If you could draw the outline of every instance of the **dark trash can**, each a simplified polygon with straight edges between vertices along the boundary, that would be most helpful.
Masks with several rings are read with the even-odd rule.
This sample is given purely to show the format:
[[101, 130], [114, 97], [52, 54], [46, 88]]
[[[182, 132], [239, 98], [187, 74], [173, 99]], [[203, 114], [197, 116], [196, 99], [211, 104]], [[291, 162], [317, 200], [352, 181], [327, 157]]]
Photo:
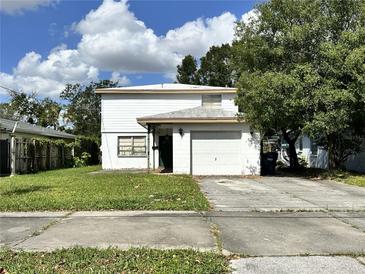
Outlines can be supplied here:
[[278, 157], [278, 153], [276, 152], [266, 152], [268, 153], [263, 153], [261, 159], [261, 175], [274, 175], [275, 173], [276, 164]]

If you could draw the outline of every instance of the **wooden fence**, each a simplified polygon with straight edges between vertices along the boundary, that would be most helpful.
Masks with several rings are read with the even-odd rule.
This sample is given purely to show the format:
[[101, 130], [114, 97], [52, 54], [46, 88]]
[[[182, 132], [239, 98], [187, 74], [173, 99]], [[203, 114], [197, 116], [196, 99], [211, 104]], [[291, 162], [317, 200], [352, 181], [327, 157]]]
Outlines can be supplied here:
[[21, 174], [24, 173], [29, 173], [44, 170], [54, 169], [66, 167], [70, 167], [72, 164], [72, 148], [64, 145], [65, 144], [41, 143], [40, 141], [28, 139], [15, 139], [15, 173]]

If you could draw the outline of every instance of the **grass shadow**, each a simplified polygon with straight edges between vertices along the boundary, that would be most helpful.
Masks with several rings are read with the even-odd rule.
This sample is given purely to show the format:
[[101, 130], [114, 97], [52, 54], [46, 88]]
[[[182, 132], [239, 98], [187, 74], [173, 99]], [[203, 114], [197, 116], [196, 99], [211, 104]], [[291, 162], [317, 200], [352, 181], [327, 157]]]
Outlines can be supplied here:
[[34, 192], [38, 192], [47, 190], [51, 188], [50, 186], [29, 186], [25, 187], [17, 188], [15, 189], [3, 192], [2, 195], [23, 195], [28, 194]]

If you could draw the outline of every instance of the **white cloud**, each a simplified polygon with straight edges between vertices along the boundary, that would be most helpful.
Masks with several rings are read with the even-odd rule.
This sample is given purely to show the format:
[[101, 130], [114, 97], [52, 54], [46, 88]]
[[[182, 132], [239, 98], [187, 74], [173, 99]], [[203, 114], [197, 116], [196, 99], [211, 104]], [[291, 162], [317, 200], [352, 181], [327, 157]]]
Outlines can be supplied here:
[[257, 20], [259, 16], [259, 11], [255, 9], [253, 9], [249, 11], [248, 12], [243, 14], [241, 17], [241, 21], [245, 23], [246, 24], [248, 24]]
[[83, 63], [79, 57], [78, 51], [73, 49], [67, 49], [65, 45], [61, 45], [53, 49], [52, 49], [46, 60], [41, 58], [43, 57], [39, 53], [31, 52], [27, 53], [18, 63], [12, 74], [2, 73], [0, 75], [0, 82], [5, 86], [17, 90], [22, 90], [27, 92], [34, 91], [44, 96], [56, 96], [64, 87], [65, 83], [71, 83], [84, 82], [93, 80], [97, 80], [99, 71], [94, 67]]
[[162, 45], [166, 46], [169, 51], [178, 53], [181, 55], [191, 54], [197, 57], [204, 55], [209, 48], [214, 45], [220, 45], [224, 43], [230, 43], [234, 37], [234, 27], [236, 18], [233, 14], [226, 12], [221, 15], [216, 17], [204, 19], [200, 18], [194, 21], [185, 23], [182, 27], [168, 31], [165, 37], [161, 39]]
[[[210, 18], [200, 18], [186, 23], [180, 27], [171, 30], [159, 37], [130, 11], [126, 0], [118, 2], [111, 0], [106, 0], [96, 9], [91, 11], [80, 21], [73, 24], [72, 29], [82, 35], [76, 49], [67, 49], [66, 45], [61, 45], [51, 50], [48, 56], [44, 58], [36, 52], [29, 52], [19, 61], [12, 74], [0, 73], [0, 82], [8, 87], [28, 91], [37, 91], [40, 95], [57, 96], [66, 83], [87, 82], [98, 78], [99, 70], [113, 71], [111, 79], [118, 80], [121, 85], [129, 85], [130, 81], [126, 75], [130, 73], [146, 73], [150, 72], [161, 73], [167, 78], [175, 80], [176, 67], [185, 55], [191, 54], [198, 58], [202, 56], [211, 46], [232, 42], [234, 35], [234, 24], [237, 19], [233, 14], [226, 12], [218, 16]], [[247, 20], [254, 15], [253, 10], [242, 16], [241, 20]], [[31, 0], [28, 2], [49, 3], [52, 1], [35, 1]], [[69, 26], [65, 30], [65, 35], [68, 35]]]
[[232, 41], [234, 34], [234, 24], [236, 17], [232, 14], [227, 12], [217, 17], [204, 19], [200, 18], [194, 21], [188, 22], [179, 28], [168, 31], [165, 36], [157, 36], [152, 29], [146, 27], [144, 23], [136, 18], [134, 14], [128, 9], [128, 5], [126, 1], [116, 2], [112, 0], [105, 0], [96, 10], [92, 10], [85, 18], [78, 23], [74, 25], [74, 29], [83, 36], [78, 46], [78, 50], [85, 61], [101, 69], [119, 71], [130, 73], [139, 72], [170, 72], [175, 71], [176, 65], [180, 62], [182, 57], [187, 54], [192, 54], [199, 58], [202, 55], [213, 45], [218, 45]]
[[58, 2], [58, 0], [0, 0], [0, 11], [2, 11], [8, 14], [14, 15], [15, 14], [21, 14], [26, 10], [34, 10], [41, 6], [48, 6], [50, 5]]
[[118, 86], [126, 86], [131, 84], [130, 80], [127, 76], [123, 75], [122, 75], [118, 72], [113, 72], [111, 76], [110, 80], [114, 82], [118, 81]]

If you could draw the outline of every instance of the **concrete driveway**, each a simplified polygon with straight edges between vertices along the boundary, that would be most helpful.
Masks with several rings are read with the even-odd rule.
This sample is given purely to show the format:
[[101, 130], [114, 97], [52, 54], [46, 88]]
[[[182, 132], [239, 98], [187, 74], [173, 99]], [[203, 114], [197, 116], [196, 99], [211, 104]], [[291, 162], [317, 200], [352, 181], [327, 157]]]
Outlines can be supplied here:
[[212, 205], [211, 222], [216, 224], [220, 232], [223, 250], [253, 256], [275, 256], [309, 254], [313, 255], [334, 254], [356, 254], [365, 252], [365, 188], [347, 185], [330, 181], [313, 181], [304, 179], [288, 177], [279, 177], [239, 178], [230, 177], [214, 178], [207, 177], [201, 179], [201, 188]]
[[260, 177], [252, 179], [240, 178], [214, 178], [206, 177], [201, 180], [201, 187], [213, 207], [215, 211], [257, 211], [262, 212], [285, 211], [365, 211], [365, 188], [343, 184], [332, 181], [314, 181], [305, 179], [290, 177]]

